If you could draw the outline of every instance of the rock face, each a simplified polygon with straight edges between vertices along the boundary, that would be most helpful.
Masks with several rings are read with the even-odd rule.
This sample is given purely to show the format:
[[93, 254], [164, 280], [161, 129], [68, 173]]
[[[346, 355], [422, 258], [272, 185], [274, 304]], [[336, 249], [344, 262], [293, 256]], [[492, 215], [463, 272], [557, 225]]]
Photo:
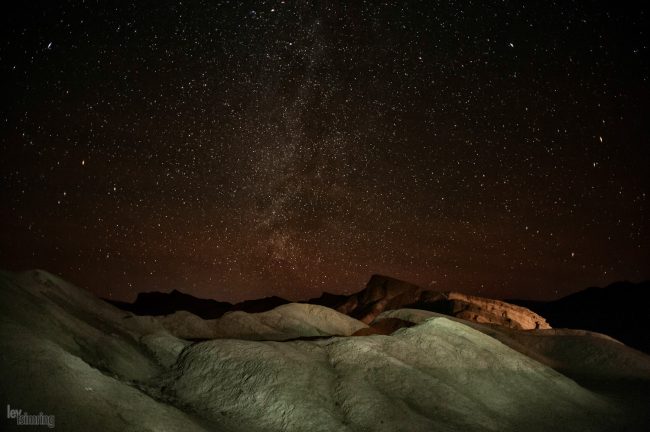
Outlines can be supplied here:
[[[18, 275], [0, 272], [0, 403], [34, 414], [41, 412], [54, 416], [54, 430], [73, 431], [165, 430], [176, 431], [204, 431], [195, 417], [142, 391], [138, 386], [155, 378], [165, 370], [143, 342], [144, 335], [153, 334], [163, 329], [148, 317], [141, 320], [126, 313], [46, 272], [34, 271]], [[168, 342], [169, 356], [173, 357], [187, 344], [168, 335], [161, 336]], [[0, 430], [36, 430], [20, 425], [2, 415], [0, 419]]]
[[[55, 416], [55, 428], [67, 431], [111, 431], [134, 430], [264, 432], [337, 431], [486, 431], [572, 431], [647, 430], [650, 383], [650, 358], [611, 339], [586, 333], [549, 330], [522, 331], [500, 326], [490, 326], [422, 310], [392, 310], [377, 316], [373, 327], [393, 334], [278, 342], [226, 339], [193, 342], [173, 336], [165, 328], [164, 318], [135, 316], [112, 306], [44, 271], [21, 274], [0, 273], [0, 402], [25, 411]], [[277, 307], [266, 324], [277, 330], [274, 320], [294, 325], [297, 316], [302, 327], [307, 305]], [[338, 316], [359, 323], [342, 314], [316, 307], [307, 311], [319, 317], [317, 324]], [[0, 430], [25, 430], [13, 420], [0, 416]], [[189, 339], [199, 339], [190, 325], [185, 330]], [[622, 384], [627, 382], [639, 386], [634, 394]]]
[[[441, 310], [450, 315], [470, 321], [474, 321], [479, 323], [500, 325], [511, 328], [527, 330], [532, 329], [547, 329], [551, 328], [545, 319], [541, 316], [523, 307], [510, 304], [502, 301], [478, 297], [454, 292], [443, 294], [443, 298], [437, 301], [441, 306]], [[435, 310], [434, 306], [429, 310]]]
[[386, 276], [378, 275], [373, 275], [364, 290], [345, 298], [338, 296], [322, 297], [313, 301], [321, 300], [325, 305], [329, 299], [328, 306], [356, 318], [365, 323], [370, 323], [383, 311], [408, 307], [433, 311], [481, 323], [500, 325], [517, 329], [551, 328], [543, 317], [523, 307], [514, 305], [501, 301], [472, 296], [454, 292], [442, 293], [423, 289], [416, 285]]
[[[645, 399], [636, 397], [640, 389], [650, 390], [650, 357], [623, 344], [609, 336], [584, 330], [564, 329], [542, 329], [522, 331], [502, 326], [487, 325], [450, 317], [456, 322], [463, 323], [501, 342], [509, 347], [569, 376], [579, 382], [591, 385], [601, 390], [609, 387], [608, 391], [616, 390], [631, 397], [627, 403], [640, 404]], [[397, 320], [414, 325], [423, 323], [430, 319], [446, 317], [442, 314], [418, 309], [399, 309], [383, 312], [371, 324], [371, 328], [380, 327], [383, 321], [393, 322]], [[650, 412], [645, 418], [650, 422]]]
[[261, 342], [226, 340], [205, 341], [185, 350], [163, 385], [175, 395], [181, 404], [193, 407], [200, 416], [228, 430], [265, 431], [429, 431], [436, 430], [459, 431], [548, 431], [559, 427], [563, 431], [604, 430], [612, 426], [612, 420], [606, 417], [614, 412], [606, 402], [560, 374], [522, 355], [476, 330], [445, 318], [436, 318], [388, 336], [337, 338], [313, 342]]

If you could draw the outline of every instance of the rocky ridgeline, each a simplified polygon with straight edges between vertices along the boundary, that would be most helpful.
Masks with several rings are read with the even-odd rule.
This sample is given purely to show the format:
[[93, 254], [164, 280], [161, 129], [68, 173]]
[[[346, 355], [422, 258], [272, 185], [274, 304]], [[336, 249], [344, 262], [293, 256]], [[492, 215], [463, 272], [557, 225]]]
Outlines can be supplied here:
[[337, 296], [333, 303], [327, 305], [342, 313], [352, 316], [367, 324], [371, 323], [383, 311], [408, 307], [433, 311], [480, 323], [505, 326], [510, 328], [527, 330], [534, 329], [547, 329], [551, 328], [544, 318], [524, 307], [513, 305], [502, 301], [478, 297], [455, 292], [442, 293], [430, 290], [425, 290], [416, 285], [386, 276], [373, 275], [364, 290], [345, 298]]
[[[351, 295], [340, 295], [325, 293], [320, 297], [302, 303], [328, 307], [369, 325], [378, 315], [385, 311], [403, 308], [416, 308], [440, 313], [480, 323], [499, 325], [515, 329], [549, 329], [549, 325], [543, 317], [525, 307], [511, 304], [506, 302], [453, 292], [446, 293], [423, 289], [417, 285], [383, 275], [373, 275], [363, 290]], [[207, 299], [201, 299], [176, 291], [169, 293], [141, 293], [134, 303], [110, 302], [115, 306], [139, 315], [174, 315], [168, 324], [180, 332], [185, 326], [196, 327], [206, 327], [202, 320], [198, 320], [199, 324], [194, 323], [195, 319], [179, 312], [185, 311], [204, 319], [217, 319], [229, 312], [263, 313], [290, 302], [278, 297], [271, 297], [234, 304]], [[216, 327], [223, 327], [222, 321], [213, 321], [220, 324], [214, 328], [204, 330], [204, 334], [214, 334]], [[246, 314], [234, 316], [247, 316], [249, 320], [253, 319]]]

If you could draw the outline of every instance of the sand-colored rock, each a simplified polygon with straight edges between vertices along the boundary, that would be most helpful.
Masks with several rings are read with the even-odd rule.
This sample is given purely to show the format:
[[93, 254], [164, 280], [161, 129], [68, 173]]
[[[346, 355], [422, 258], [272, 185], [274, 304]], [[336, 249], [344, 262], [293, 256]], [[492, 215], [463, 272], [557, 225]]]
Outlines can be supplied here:
[[455, 292], [444, 293], [444, 300], [438, 300], [442, 303], [447, 302], [448, 312], [452, 316], [480, 323], [500, 325], [511, 328], [527, 330], [530, 329], [547, 329], [551, 328], [545, 319], [541, 316], [523, 307], [510, 304], [502, 301], [478, 297]]

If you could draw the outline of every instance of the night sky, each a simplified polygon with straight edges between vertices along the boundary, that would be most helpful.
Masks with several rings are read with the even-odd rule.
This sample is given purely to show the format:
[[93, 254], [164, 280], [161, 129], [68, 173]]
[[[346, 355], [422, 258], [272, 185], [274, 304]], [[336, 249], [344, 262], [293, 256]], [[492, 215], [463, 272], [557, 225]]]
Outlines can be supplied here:
[[361, 289], [372, 273], [384, 273], [438, 290], [457, 290], [485, 296], [551, 299], [593, 285], [650, 278], [650, 48], [648, 8], [645, 3], [592, 1], [444, 2], [427, 1], [301, 2], [280, 1], [150, 2], [23, 2], [3, 11], [0, 53], [2, 104], [0, 136], [0, 267], [12, 270], [44, 268], [104, 297], [132, 300], [138, 292], [177, 289], [198, 296], [233, 301], [272, 295], [296, 299], [318, 296], [324, 290], [346, 294]]

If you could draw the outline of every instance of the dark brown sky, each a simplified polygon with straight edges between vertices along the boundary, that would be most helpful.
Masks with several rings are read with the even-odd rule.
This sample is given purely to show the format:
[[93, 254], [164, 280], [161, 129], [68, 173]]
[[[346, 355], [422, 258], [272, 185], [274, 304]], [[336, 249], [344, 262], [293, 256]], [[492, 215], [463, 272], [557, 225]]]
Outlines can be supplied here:
[[2, 69], [0, 266], [14, 270], [42, 267], [108, 298], [131, 299], [140, 291], [178, 289], [195, 295], [231, 301], [270, 295], [302, 299], [324, 291], [349, 292], [361, 289], [372, 273], [383, 273], [431, 287], [501, 297], [553, 298], [588, 286], [650, 278], [650, 241], [648, 207], [650, 152], [648, 7], [627, 2], [503, 2], [497, 6], [427, 1], [337, 3], [333, 2], [171, 2], [97, 3], [29, 2], [3, 14], [0, 65]]

